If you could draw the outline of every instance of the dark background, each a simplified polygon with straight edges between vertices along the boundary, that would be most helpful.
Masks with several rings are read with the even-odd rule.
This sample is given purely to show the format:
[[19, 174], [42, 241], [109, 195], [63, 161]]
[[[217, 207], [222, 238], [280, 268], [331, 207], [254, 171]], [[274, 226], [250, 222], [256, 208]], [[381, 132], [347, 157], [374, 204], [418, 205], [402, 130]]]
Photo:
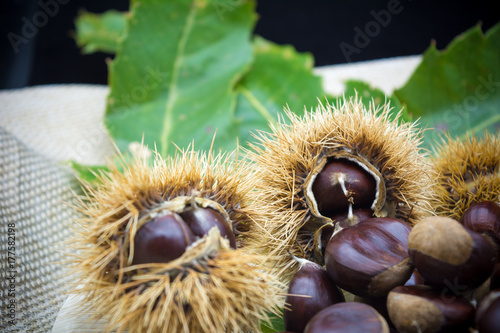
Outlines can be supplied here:
[[[255, 33], [279, 44], [293, 44], [297, 50], [310, 52], [314, 55], [317, 66], [406, 55], [421, 54], [434, 39], [438, 49], [444, 48], [454, 36], [481, 22], [484, 31], [500, 20], [497, 0], [455, 1], [434, 1], [400, 0], [401, 13], [391, 15], [391, 22], [374, 36], [348, 60], [340, 48], [342, 42], [354, 46], [356, 26], [363, 31], [369, 22], [375, 21], [371, 11], [387, 10], [389, 1], [352, 1], [260, 0], [256, 9], [260, 17], [255, 29]], [[82, 55], [71, 37], [75, 18], [79, 10], [99, 13], [109, 9], [128, 10], [128, 1], [83, 0], [64, 0], [65, 4], [61, 4], [56, 15], [52, 18], [25, 44], [20, 44], [16, 53], [7, 36], [11, 32], [20, 35], [26, 19], [32, 21], [33, 15], [42, 9], [38, 3], [57, 0], [2, 0], [0, 7], [0, 89], [13, 88], [52, 83], [107, 83], [107, 68], [105, 60], [112, 55], [102, 53]], [[237, 0], [218, 0], [233, 3]]]

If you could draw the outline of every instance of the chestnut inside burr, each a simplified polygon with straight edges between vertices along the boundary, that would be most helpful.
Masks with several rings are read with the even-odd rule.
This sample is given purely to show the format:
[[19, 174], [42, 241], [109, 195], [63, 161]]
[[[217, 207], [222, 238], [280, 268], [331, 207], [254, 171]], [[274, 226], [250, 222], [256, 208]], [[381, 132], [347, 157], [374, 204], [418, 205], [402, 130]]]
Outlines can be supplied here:
[[207, 234], [211, 228], [216, 227], [219, 229], [221, 236], [228, 239], [232, 248], [236, 248], [236, 243], [234, 234], [230, 224], [224, 217], [224, 216], [215, 210], [210, 208], [204, 208], [191, 205], [179, 214], [187, 224], [195, 236], [202, 237]]
[[230, 224], [223, 215], [214, 209], [207, 207], [205, 208], [195, 205], [187, 205], [183, 211], [178, 214], [173, 212], [168, 212], [156, 217], [142, 225], [137, 232], [134, 238], [134, 250], [132, 264], [159, 263], [167, 263], [180, 257], [186, 250], [186, 248], [198, 238], [203, 237], [208, 234], [211, 229], [215, 227], [219, 229], [220, 235], [228, 240], [231, 247], [236, 248], [235, 237]]
[[330, 159], [314, 180], [312, 187], [312, 191], [317, 204], [319, 212], [324, 216], [330, 217], [340, 213], [344, 213], [348, 211], [350, 205], [354, 208], [370, 208], [376, 197], [377, 186], [376, 181], [373, 176], [357, 163], [344, 158]]
[[137, 232], [134, 239], [134, 254], [132, 264], [157, 263], [167, 263], [181, 256], [189, 245], [193, 242], [195, 238], [192, 232], [178, 214], [170, 213], [155, 218], [145, 223]]

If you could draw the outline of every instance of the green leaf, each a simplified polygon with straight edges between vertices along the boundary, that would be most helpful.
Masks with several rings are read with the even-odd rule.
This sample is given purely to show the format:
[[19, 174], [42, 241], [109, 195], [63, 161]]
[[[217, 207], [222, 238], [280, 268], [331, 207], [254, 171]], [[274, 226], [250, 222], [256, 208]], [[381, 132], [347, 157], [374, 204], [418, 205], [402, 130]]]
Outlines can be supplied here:
[[96, 175], [98, 175], [102, 172], [106, 172], [109, 171], [109, 168], [105, 166], [93, 166], [85, 165], [78, 163], [74, 161], [69, 161], [70, 166], [76, 173], [76, 175], [79, 179], [89, 183], [93, 183], [97, 181], [98, 181], [98, 179]]
[[282, 317], [277, 316], [277, 315], [270, 312], [267, 313], [268, 317], [269, 315], [270, 323], [268, 323], [264, 321], [261, 323], [261, 329], [262, 333], [273, 333], [283, 331], [285, 331], [284, 321]]
[[486, 129], [492, 132], [500, 128], [500, 23], [483, 35], [480, 26], [474, 27], [452, 41], [445, 51], [438, 51], [433, 44], [424, 54], [422, 61], [406, 84], [402, 88], [395, 91], [395, 95], [407, 106], [408, 113], [413, 119], [420, 118], [421, 127], [433, 128], [425, 132], [424, 145], [429, 148], [439, 137], [443, 131], [448, 131], [452, 137], [460, 137], [472, 132], [479, 134]]
[[323, 98], [325, 94], [322, 85], [321, 78], [316, 76], [312, 72], [314, 61], [310, 54], [299, 53], [291, 46], [280, 46], [260, 37], [254, 37], [253, 50], [255, 59], [250, 71], [246, 74], [237, 87], [238, 97], [235, 114], [238, 122], [238, 127], [233, 128], [243, 145], [252, 138], [250, 133], [258, 129], [263, 130], [269, 129], [268, 124], [275, 122], [278, 116], [287, 105], [293, 113], [302, 114], [305, 108], [310, 109], [318, 105], [318, 98]]
[[127, 20], [126, 31], [123, 42], [119, 45], [116, 59], [111, 63], [109, 83], [111, 88], [106, 116], [106, 125], [121, 151], [125, 150], [130, 142], [140, 142], [144, 135], [144, 143], [150, 147], [156, 146], [162, 157], [173, 153], [176, 148], [174, 144], [185, 148], [194, 140], [197, 149], [209, 149], [216, 128], [218, 133], [215, 143], [215, 149], [231, 149], [235, 147], [235, 138], [228, 135], [235, 123], [233, 112], [237, 96], [232, 87], [251, 63], [251, 50], [250, 35], [255, 19], [254, 2], [247, 2], [221, 15], [213, 1], [207, 0], [179, 1], [146, 0], [132, 2], [130, 16]]
[[[402, 121], [409, 120], [409, 118], [406, 114], [404, 106], [395, 95], [388, 96], [381, 90], [377, 88], [372, 87], [367, 83], [362, 81], [356, 80], [347, 80], [345, 83], [345, 89], [343, 95], [347, 98], [358, 96], [361, 100], [363, 104], [367, 105], [372, 102], [377, 106], [381, 106], [385, 103], [389, 102], [392, 110], [392, 115], [396, 116], [395, 115], [403, 109], [402, 117]], [[343, 100], [343, 97], [337, 97], [332, 100], [333, 103], [335, 103]]]
[[78, 46], [82, 48], [83, 53], [88, 54], [100, 51], [108, 53], [116, 53], [118, 42], [123, 35], [125, 28], [125, 14], [111, 9], [103, 14], [96, 14], [85, 12], [79, 13], [79, 14], [75, 22], [76, 32], [76, 41]]

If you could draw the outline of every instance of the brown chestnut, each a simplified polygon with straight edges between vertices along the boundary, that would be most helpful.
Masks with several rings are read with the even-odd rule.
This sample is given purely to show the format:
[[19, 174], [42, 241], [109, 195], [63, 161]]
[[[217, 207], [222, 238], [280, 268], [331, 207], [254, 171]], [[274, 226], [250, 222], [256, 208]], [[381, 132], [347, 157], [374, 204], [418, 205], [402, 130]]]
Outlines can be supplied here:
[[345, 303], [339, 303], [328, 307], [319, 312], [310, 320], [305, 329], [304, 333], [355, 333], [361, 332], [368, 333], [386, 333], [390, 332], [388, 324], [382, 316], [372, 307], [363, 303], [353, 302], [347, 302]]
[[371, 306], [372, 307], [386, 320], [390, 327], [393, 326], [390, 320], [387, 309], [387, 297], [373, 297], [367, 298], [356, 296], [354, 298], [354, 302], [358, 302], [366, 304]]
[[194, 235], [180, 216], [174, 213], [168, 213], [164, 215], [156, 217], [139, 228], [134, 238], [134, 251], [132, 264], [157, 263], [167, 263], [181, 256], [189, 245], [194, 241]]
[[493, 272], [490, 278], [491, 279], [490, 284], [490, 288], [493, 289], [499, 289], [500, 287], [500, 262], [496, 262], [498, 263], [496, 264]]
[[416, 333], [451, 332], [467, 332], [472, 323], [472, 319], [474, 315], [474, 308], [471, 303], [461, 296], [449, 295], [433, 289], [429, 286], [419, 285], [414, 286], [399, 286], [393, 289], [389, 294], [387, 300], [387, 308], [391, 321], [399, 332]]
[[500, 332], [500, 290], [496, 290], [489, 293], [481, 302], [477, 309], [475, 319], [477, 328], [479, 333], [496, 333]]
[[496, 251], [492, 243], [479, 233], [469, 230], [457, 221], [446, 217], [428, 217], [418, 222], [411, 231], [408, 242], [408, 249], [410, 257], [416, 268], [425, 280], [427, 284], [439, 287], [448, 287], [452, 286], [460, 291], [479, 287], [492, 274], [496, 261]]
[[460, 222], [467, 228], [476, 232], [488, 235], [490, 238], [500, 246], [500, 206], [496, 203], [492, 201], [485, 201], [473, 205], [466, 210], [461, 218]]
[[196, 236], [201, 238], [208, 234], [211, 228], [216, 227], [219, 229], [221, 236], [227, 238], [232, 248], [236, 248], [235, 237], [231, 226], [221, 213], [211, 208], [204, 208], [197, 205], [191, 205], [179, 214], [194, 234]]
[[327, 225], [321, 229], [320, 239], [321, 245], [320, 249], [323, 256], [325, 252], [327, 244], [333, 235], [335, 229], [335, 225], [339, 224], [341, 228], [343, 228], [354, 225], [360, 222], [373, 217], [373, 210], [369, 209], [355, 209], [353, 210], [349, 209], [349, 211], [344, 213], [335, 215], [331, 217], [334, 224], [332, 225]]
[[370, 208], [376, 197], [377, 186], [375, 178], [366, 170], [357, 163], [344, 158], [329, 160], [321, 172], [315, 178], [312, 185], [312, 191], [317, 204], [319, 212], [324, 216], [332, 216], [339, 212], [346, 212], [350, 205], [352, 204], [354, 208]]
[[291, 280], [289, 286], [288, 294], [285, 301], [288, 308], [284, 310], [284, 317], [285, 329], [289, 331], [302, 332], [309, 321], [316, 313], [329, 306], [346, 300], [340, 290], [329, 278], [324, 268], [313, 262], [303, 259], [296, 258], [300, 264], [300, 268]]
[[360, 208], [358, 209], [353, 209], [351, 213], [350, 211], [334, 215], [330, 217], [334, 223], [338, 223], [342, 228], [348, 227], [359, 223], [370, 218], [374, 217], [373, 213], [374, 213], [372, 209], [366, 208]]
[[392, 218], [371, 218], [337, 232], [328, 243], [325, 254], [325, 261], [326, 269], [331, 279], [340, 287], [356, 295], [364, 297], [383, 297], [395, 286], [402, 285], [408, 280], [412, 273], [414, 268], [409, 259], [407, 248], [407, 241], [411, 228], [407, 223], [401, 220]]

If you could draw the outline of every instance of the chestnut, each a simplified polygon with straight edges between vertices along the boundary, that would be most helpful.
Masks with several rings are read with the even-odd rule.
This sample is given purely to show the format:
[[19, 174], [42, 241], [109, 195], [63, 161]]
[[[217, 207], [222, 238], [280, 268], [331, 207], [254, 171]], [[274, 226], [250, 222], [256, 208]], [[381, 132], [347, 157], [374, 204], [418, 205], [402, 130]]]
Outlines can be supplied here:
[[352, 203], [354, 208], [370, 208], [375, 200], [377, 189], [376, 179], [366, 170], [357, 163], [344, 158], [329, 160], [321, 172], [315, 178], [312, 185], [312, 192], [317, 203], [319, 212], [324, 216], [332, 216], [339, 212], [345, 212]]
[[402, 285], [409, 279], [414, 269], [409, 259], [407, 247], [407, 240], [411, 229], [410, 225], [401, 220], [393, 218], [370, 218], [350, 227], [338, 231], [331, 239], [327, 246], [325, 254], [325, 261], [326, 269], [331, 279], [340, 287], [356, 295], [364, 297], [383, 297], [395, 286]]
[[[450, 288], [450, 291], [454, 292], [455, 294], [459, 294], [468, 300], [475, 306], [491, 291], [491, 278], [489, 278], [480, 286], [474, 289], [462, 291], [458, 290], [458, 288], [454, 290]], [[448, 289], [444, 289], [445, 291]]]
[[439, 287], [453, 287], [462, 291], [476, 288], [486, 281], [493, 271], [496, 261], [496, 251], [492, 243], [480, 234], [467, 229], [457, 221], [446, 217], [428, 217], [417, 223], [409, 235], [408, 246], [409, 255], [415, 267], [425, 280], [427, 284]]
[[477, 329], [479, 333], [496, 333], [500, 332], [500, 290], [496, 290], [491, 292], [482, 300], [477, 309], [476, 314], [475, 320]]
[[143, 224], [136, 233], [134, 240], [134, 250], [132, 264], [157, 263], [167, 263], [179, 257], [184, 253], [186, 249], [195, 239], [193, 234], [186, 224], [177, 213], [168, 213], [157, 217]]
[[500, 247], [500, 205], [492, 201], [485, 201], [473, 205], [467, 209], [461, 217], [460, 222], [467, 228], [476, 232], [484, 234], [490, 237]]
[[496, 262], [498, 263], [496, 264], [493, 272], [490, 278], [491, 279], [490, 284], [490, 288], [493, 289], [499, 289], [500, 287], [500, 262]]
[[319, 312], [310, 320], [303, 333], [337, 333], [356, 333], [360, 332], [369, 333], [390, 333], [389, 327], [385, 319], [372, 307], [363, 303], [353, 302], [348, 302], [344, 303], [339, 303], [328, 307]]
[[352, 212], [350, 211], [343, 213], [337, 214], [330, 217], [334, 223], [337, 223], [343, 228], [351, 226], [368, 219], [374, 217], [373, 213], [374, 213], [372, 209], [366, 208], [360, 208], [358, 209], [353, 209]]
[[399, 332], [412, 333], [455, 332], [468, 332], [468, 328], [473, 324], [472, 319], [474, 315], [474, 308], [470, 302], [461, 296], [448, 295], [429, 286], [419, 285], [414, 286], [399, 286], [395, 288], [388, 294], [387, 303], [387, 308], [391, 321]]
[[196, 236], [201, 238], [208, 234], [209, 230], [215, 226], [219, 229], [221, 236], [227, 238], [232, 248], [236, 248], [235, 236], [234, 235], [231, 224], [226, 219], [223, 215], [214, 209], [208, 207], [204, 208], [194, 204], [184, 209], [185, 210], [179, 214], [186, 223], [193, 233]]
[[324, 268], [313, 262], [303, 259], [295, 258], [300, 264], [300, 268], [293, 277], [290, 282], [287, 296], [285, 300], [287, 307], [284, 311], [284, 317], [285, 329], [289, 331], [302, 332], [310, 319], [317, 313], [323, 309], [333, 304], [346, 301], [344, 296], [340, 290], [329, 278]]
[[324, 257], [325, 250], [327, 245], [333, 234], [335, 230], [335, 226], [338, 225], [342, 228], [354, 225], [360, 222], [373, 217], [373, 210], [364, 208], [366, 209], [349, 209], [349, 211], [344, 213], [335, 215], [331, 217], [334, 224], [325, 226], [321, 229], [320, 234], [320, 247], [321, 253]]
[[372, 307], [385, 319], [389, 326], [389, 327], [393, 326], [390, 320], [387, 309], [387, 296], [383, 297], [373, 297], [367, 298], [356, 296], [354, 298], [354, 302], [358, 302], [366, 304]]

